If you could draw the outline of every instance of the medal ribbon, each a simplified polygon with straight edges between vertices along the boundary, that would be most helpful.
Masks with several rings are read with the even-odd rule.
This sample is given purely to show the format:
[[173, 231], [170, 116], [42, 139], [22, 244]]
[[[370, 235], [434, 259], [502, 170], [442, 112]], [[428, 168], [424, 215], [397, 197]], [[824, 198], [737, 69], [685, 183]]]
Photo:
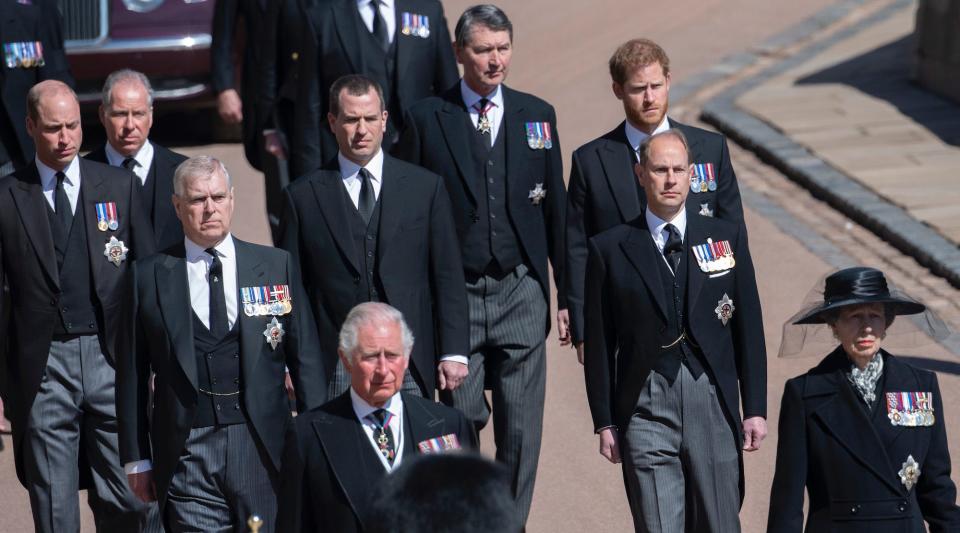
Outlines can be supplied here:
[[118, 218], [116, 204], [115, 202], [109, 202], [105, 204], [106, 209], [106, 213], [109, 222], [117, 222]]
[[95, 206], [97, 217], [98, 222], [107, 222], [108, 217], [107, 212], [106, 204], [102, 203], [97, 203]]

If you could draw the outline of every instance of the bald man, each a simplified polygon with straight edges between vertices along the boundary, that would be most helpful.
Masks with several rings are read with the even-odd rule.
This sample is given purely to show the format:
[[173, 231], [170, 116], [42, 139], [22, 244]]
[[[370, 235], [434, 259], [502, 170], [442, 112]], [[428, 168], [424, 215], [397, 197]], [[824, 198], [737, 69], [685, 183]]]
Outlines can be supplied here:
[[10, 299], [0, 301], [0, 338], [8, 341], [8, 350], [0, 359], [0, 374], [7, 377], [3, 392], [13, 429], [16, 469], [19, 480], [29, 492], [36, 532], [80, 531], [79, 489], [81, 476], [78, 463], [83, 455], [91, 478], [89, 500], [99, 531], [122, 532], [142, 530], [147, 507], [130, 492], [119, 458], [114, 387], [114, 370], [123, 316], [121, 303], [131, 261], [153, 252], [154, 239], [128, 171], [78, 158], [82, 137], [79, 106], [74, 92], [62, 82], [50, 80], [35, 85], [28, 93], [26, 127], [36, 146], [36, 156], [26, 167], [0, 180], [0, 282], [10, 286]]

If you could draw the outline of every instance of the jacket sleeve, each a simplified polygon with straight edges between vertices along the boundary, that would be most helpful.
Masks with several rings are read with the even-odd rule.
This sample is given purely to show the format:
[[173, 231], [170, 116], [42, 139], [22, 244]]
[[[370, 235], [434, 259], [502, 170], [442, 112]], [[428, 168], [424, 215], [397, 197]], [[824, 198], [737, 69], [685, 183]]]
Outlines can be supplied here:
[[295, 126], [291, 142], [291, 178], [296, 179], [321, 167], [327, 158], [323, 151], [323, 143], [321, 137], [321, 128], [325, 127], [327, 106], [326, 102], [327, 96], [322, 94], [321, 87], [322, 71], [323, 65], [320, 57], [318, 29], [312, 23], [312, 17], [305, 16], [301, 33], [304, 44], [298, 66], [298, 75], [296, 92], [298, 110], [295, 119]]
[[233, 61], [233, 51], [237, 18], [239, 10], [239, 0], [216, 0], [212, 29], [212, 38], [210, 51], [211, 71], [211, 83], [216, 94], [226, 90], [235, 88], [235, 69]]
[[62, 26], [62, 16], [59, 10], [52, 0], [44, 0], [41, 6], [41, 22], [42, 26], [41, 40], [43, 47], [44, 66], [40, 68], [40, 78], [45, 80], [50, 79], [57, 79], [73, 87], [76, 85], [69, 71], [69, 63], [66, 56]]
[[448, 193], [445, 189], [442, 178], [437, 176], [429, 223], [430, 239], [430, 279], [434, 302], [435, 329], [438, 333], [439, 341], [439, 353], [443, 355], [461, 355], [469, 357], [470, 353], [469, 334], [469, 320], [466, 287], [460, 249]]
[[275, 531], [319, 531], [313, 522], [312, 513], [312, 499], [310, 495], [309, 478], [305, 471], [307, 467], [297, 429], [296, 418], [289, 422], [286, 434], [284, 451], [282, 455], [277, 515]]
[[610, 299], [614, 297], [607, 289], [607, 272], [604, 259], [593, 241], [588, 243], [589, 253], [587, 264], [587, 284], [585, 292], [587, 296], [585, 309], [586, 321], [584, 368], [587, 396], [595, 430], [615, 425], [613, 412], [615, 389], [616, 350], [618, 342], [614, 325], [614, 316], [610, 309]]
[[548, 150], [547, 165], [544, 185], [548, 190], [544, 210], [545, 220], [547, 227], [547, 240], [549, 257], [558, 294], [558, 309], [567, 309], [567, 303], [565, 287], [565, 229], [566, 189], [564, 185], [560, 141], [557, 127], [555, 110], [550, 106], [549, 111], [549, 119], [552, 136], [552, 148]]
[[320, 406], [327, 398], [327, 383], [316, 323], [314, 319], [310, 302], [301, 280], [299, 266], [292, 255], [287, 254], [287, 278], [290, 284], [296, 313], [295, 322], [296, 332], [292, 351], [286, 353], [287, 359], [286, 363], [291, 375], [294, 385], [298, 413]]
[[403, 124], [403, 128], [398, 140], [391, 149], [391, 155], [412, 164], [421, 165], [422, 157], [420, 149], [421, 145], [420, 135], [418, 129], [418, 125], [413, 114], [409, 112], [405, 112]]
[[565, 289], [567, 308], [569, 309], [572, 338], [575, 343], [584, 342], [584, 286], [586, 278], [587, 248], [587, 238], [584, 219], [588, 191], [581, 170], [578, 152], [574, 152], [571, 161], [571, 172], [568, 184], [566, 215], [566, 244]]
[[456, 61], [453, 51], [452, 42], [442, 4], [438, 1], [439, 9], [439, 20], [436, 26], [437, 36], [435, 42], [437, 43], [436, 58], [436, 64], [434, 70], [433, 94], [438, 95], [449, 88], [458, 81], [459, 77]]
[[115, 388], [118, 429], [119, 453], [121, 464], [151, 459], [149, 431], [149, 394], [150, 364], [147, 352], [148, 340], [140, 324], [139, 315], [138, 278], [143, 275], [139, 271], [140, 262], [133, 262], [127, 280], [128, 286], [125, 292], [123, 325], [119, 336], [118, 349], [116, 356], [116, 384]]
[[933, 394], [934, 408], [936, 419], [927, 453], [917, 485], [917, 498], [924, 519], [928, 524], [932, 533], [960, 531], [960, 509], [957, 505], [957, 489], [951, 478], [951, 458], [949, 453], [942, 399], [936, 375], [931, 373], [931, 383], [930, 388]]
[[738, 227], [734, 256], [736, 263], [734, 270], [736, 277], [736, 295], [734, 300], [735, 312], [732, 332], [741, 396], [743, 415], [744, 419], [757, 416], [766, 417], [767, 373], [766, 351], [761, 306], [756, 283], [756, 276], [749, 251], [744, 226], [741, 222]]
[[[718, 173], [718, 187], [716, 217], [722, 219], [737, 222], [743, 222], [744, 217], [741, 197], [735, 173], [730, 158], [726, 137], [721, 136], [720, 148], [721, 150]], [[743, 231], [745, 236], [745, 228]]]
[[806, 415], [799, 387], [800, 381], [795, 379], [787, 382], [782, 398], [778, 430], [778, 444], [774, 477], [771, 489], [767, 531], [771, 533], [801, 533], [804, 522], [804, 495], [808, 461], [806, 443]]

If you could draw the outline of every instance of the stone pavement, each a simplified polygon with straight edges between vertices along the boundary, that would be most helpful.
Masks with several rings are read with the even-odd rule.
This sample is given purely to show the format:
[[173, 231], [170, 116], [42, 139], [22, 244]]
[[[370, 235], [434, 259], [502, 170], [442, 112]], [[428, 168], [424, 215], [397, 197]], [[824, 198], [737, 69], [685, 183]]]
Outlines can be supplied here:
[[[913, 84], [910, 78], [915, 47], [913, 33], [917, 4], [916, 0], [896, 0], [892, 2], [838, 2], [849, 9], [835, 12], [836, 25], [816, 35], [797, 36], [795, 51], [786, 42], [777, 53], [787, 56], [761, 72], [749, 75], [704, 106], [704, 118], [807, 188], [955, 285], [960, 287], [960, 190], [954, 185], [956, 168], [960, 167], [960, 107]], [[728, 64], [748, 64], [741, 58], [730, 58]]]

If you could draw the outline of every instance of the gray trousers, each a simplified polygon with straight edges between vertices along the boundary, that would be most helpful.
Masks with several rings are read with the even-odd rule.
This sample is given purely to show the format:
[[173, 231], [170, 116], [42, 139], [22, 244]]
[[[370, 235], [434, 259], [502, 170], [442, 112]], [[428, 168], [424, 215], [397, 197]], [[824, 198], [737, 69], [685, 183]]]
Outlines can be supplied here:
[[278, 475], [265, 450], [258, 446], [248, 424], [239, 424], [191, 429], [168, 490], [164, 513], [168, 533], [248, 533], [247, 520], [253, 515], [257, 515], [264, 521], [260, 533], [274, 533], [276, 523], [277, 507]]
[[53, 533], [80, 532], [80, 526], [78, 458], [82, 447], [89, 465], [93, 484], [89, 491], [88, 500], [94, 515], [97, 531], [110, 532], [140, 532], [145, 523], [148, 506], [139, 501], [130, 490], [119, 458], [115, 398], [115, 371], [102, 352], [97, 335], [75, 337], [63, 342], [53, 341], [50, 347], [47, 364], [41, 383], [28, 417], [23, 448], [23, 462], [36, 532]]
[[672, 387], [665, 378], [656, 372], [651, 372], [640, 394], [636, 409], [622, 437], [621, 449], [629, 503], [637, 532], [702, 532], [735, 533], [740, 531], [739, 455], [735, 438], [720, 406], [720, 399], [705, 373], [695, 380], [686, 366], [682, 365]]
[[[328, 401], [332, 400], [345, 392], [349, 389], [351, 382], [351, 376], [346, 370], [342, 362], [339, 358], [335, 370], [334, 375], [329, 384], [327, 397]], [[401, 392], [421, 397], [423, 397], [422, 391], [408, 369], [404, 375], [403, 382], [401, 386]]]
[[496, 459], [509, 469], [520, 519], [525, 523], [528, 516], [532, 499], [541, 444], [546, 375], [545, 358], [546, 323], [548, 311], [546, 300], [538, 282], [528, 275], [527, 267], [522, 265], [501, 280], [483, 276], [467, 286], [470, 327], [469, 377], [450, 395], [454, 407], [460, 409], [479, 431], [488, 421], [492, 410], [484, 393], [485, 387], [491, 391]]

